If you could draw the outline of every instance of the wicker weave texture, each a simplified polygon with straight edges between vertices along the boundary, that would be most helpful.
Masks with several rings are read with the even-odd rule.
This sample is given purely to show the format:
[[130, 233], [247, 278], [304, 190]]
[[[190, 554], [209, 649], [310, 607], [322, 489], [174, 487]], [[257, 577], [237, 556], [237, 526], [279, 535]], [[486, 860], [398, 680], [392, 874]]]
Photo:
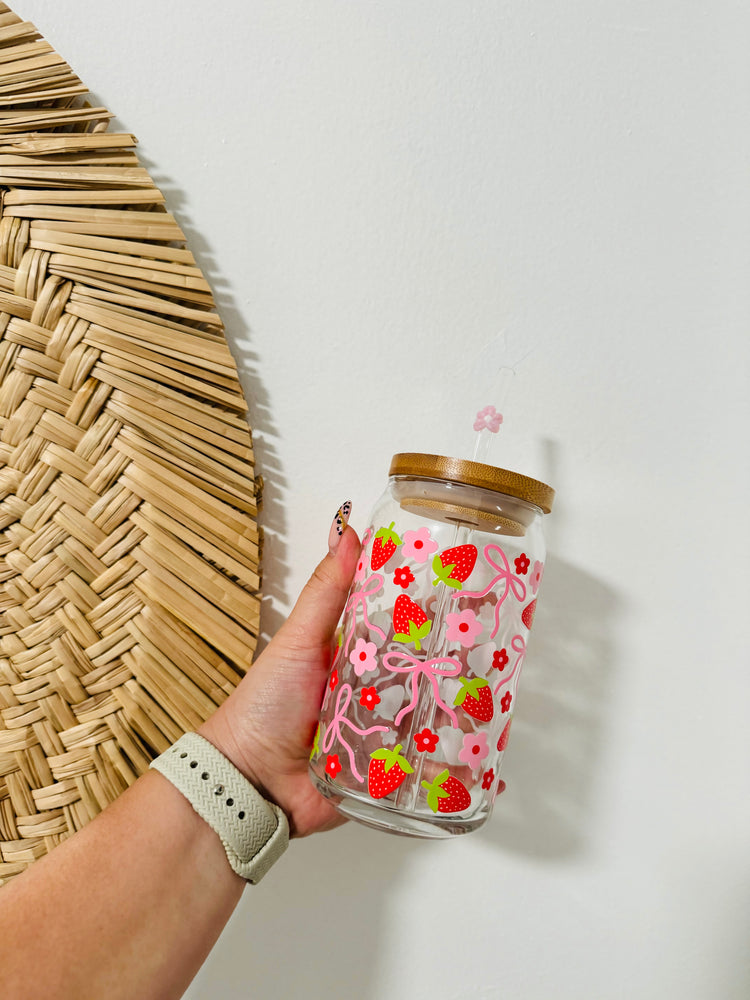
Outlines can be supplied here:
[[0, 884], [80, 828], [131, 784], [172, 741], [200, 724], [236, 685], [252, 659], [259, 627], [259, 540], [256, 522], [258, 491], [245, 401], [209, 288], [161, 194], [137, 159], [133, 135], [108, 132], [109, 110], [89, 105], [85, 86], [34, 28], [0, 5]]

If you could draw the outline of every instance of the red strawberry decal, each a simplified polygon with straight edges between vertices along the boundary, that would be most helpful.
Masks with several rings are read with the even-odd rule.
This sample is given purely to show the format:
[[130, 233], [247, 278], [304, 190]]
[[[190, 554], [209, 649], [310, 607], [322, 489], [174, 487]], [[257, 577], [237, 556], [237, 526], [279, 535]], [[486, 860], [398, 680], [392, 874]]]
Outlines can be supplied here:
[[371, 759], [368, 770], [368, 790], [370, 795], [377, 799], [385, 797], [397, 789], [405, 780], [408, 774], [413, 772], [413, 768], [406, 759], [400, 753], [403, 745], [399, 744], [393, 749], [381, 748], [370, 754]]
[[430, 632], [432, 623], [428, 618], [424, 610], [406, 595], [401, 593], [396, 599], [393, 611], [393, 618], [394, 640], [403, 643], [414, 644], [415, 650], [419, 651], [422, 647], [422, 642]]
[[436, 575], [433, 586], [437, 586], [441, 582], [454, 589], [460, 590], [474, 568], [477, 558], [477, 548], [472, 543], [451, 547], [433, 558], [432, 568]]
[[482, 722], [489, 722], [494, 716], [494, 707], [491, 689], [487, 681], [481, 678], [470, 679], [459, 675], [458, 679], [462, 686], [455, 699], [454, 706], [460, 706], [470, 716]]
[[439, 774], [433, 782], [422, 781], [422, 785], [427, 791], [427, 804], [434, 813], [453, 813], [465, 810], [472, 804], [469, 792], [461, 781], [451, 776], [449, 770], [446, 769]]
[[509, 738], [512, 717], [506, 724], [497, 743], [497, 751], [503, 751], [506, 749]]
[[536, 610], [537, 601], [535, 598], [531, 603], [524, 608], [521, 617], [523, 623], [529, 630], [532, 627], [534, 615]]
[[376, 571], [383, 567], [392, 557], [395, 553], [397, 549], [402, 543], [400, 536], [393, 530], [395, 522], [391, 522], [388, 528], [383, 527], [375, 534], [373, 544], [371, 556], [371, 570]]

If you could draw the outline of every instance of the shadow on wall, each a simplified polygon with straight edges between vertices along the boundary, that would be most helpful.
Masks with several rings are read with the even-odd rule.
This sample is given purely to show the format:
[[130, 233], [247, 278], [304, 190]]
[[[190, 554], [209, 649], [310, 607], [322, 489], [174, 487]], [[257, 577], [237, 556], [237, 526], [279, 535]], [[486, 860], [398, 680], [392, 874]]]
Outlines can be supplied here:
[[616, 593], [595, 578], [553, 555], [565, 535], [566, 511], [575, 501], [573, 484], [565, 474], [564, 449], [555, 439], [543, 440], [545, 479], [557, 489], [553, 512], [545, 526], [548, 552], [538, 609], [519, 686], [518, 701], [502, 775], [508, 787], [496, 804], [493, 816], [478, 834], [497, 847], [540, 858], [559, 858], [584, 853], [597, 784], [601, 778], [600, 763], [616, 663], [613, 639], [620, 603]]
[[618, 606], [616, 596], [595, 579], [552, 556], [548, 559], [528, 656], [519, 685], [518, 708], [514, 716], [503, 776], [509, 788], [498, 801], [492, 818], [479, 834], [499, 847], [538, 857], [564, 857], [584, 851], [595, 788], [600, 777], [599, 764], [615, 663], [611, 638]]

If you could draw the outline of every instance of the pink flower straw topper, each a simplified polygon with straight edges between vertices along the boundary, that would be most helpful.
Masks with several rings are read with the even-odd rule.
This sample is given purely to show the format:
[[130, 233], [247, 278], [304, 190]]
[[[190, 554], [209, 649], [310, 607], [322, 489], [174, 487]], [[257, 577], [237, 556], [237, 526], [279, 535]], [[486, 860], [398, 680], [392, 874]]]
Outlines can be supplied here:
[[502, 409], [504, 409], [514, 371], [511, 367], [503, 366], [497, 372], [495, 384], [491, 390], [496, 402], [484, 406], [477, 411], [472, 427], [476, 434], [474, 442], [474, 451], [472, 457], [474, 461], [486, 461], [490, 447], [490, 442], [497, 435], [504, 420]]
[[502, 414], [497, 411], [494, 406], [489, 405], [478, 411], [473, 425], [473, 429], [478, 432], [487, 430], [494, 434], [498, 433], [503, 420]]

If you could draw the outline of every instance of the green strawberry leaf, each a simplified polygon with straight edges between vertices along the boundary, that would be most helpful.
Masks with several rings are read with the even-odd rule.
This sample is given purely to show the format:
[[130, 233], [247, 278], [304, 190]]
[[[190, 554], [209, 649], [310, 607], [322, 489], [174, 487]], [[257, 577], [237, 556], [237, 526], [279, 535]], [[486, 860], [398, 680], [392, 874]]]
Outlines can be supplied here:
[[320, 724], [318, 724], [315, 734], [311, 751], [310, 756], [311, 760], [320, 753], [320, 749], [319, 745], [320, 735]]
[[427, 791], [427, 803], [429, 807], [434, 813], [438, 813], [438, 804], [440, 799], [444, 799], [449, 797], [449, 792], [445, 790], [442, 786], [449, 776], [449, 770], [446, 769], [437, 776], [432, 783], [425, 781], [420, 782]]
[[372, 752], [369, 756], [373, 759], [384, 761], [384, 773], [387, 773], [393, 766], [398, 765], [404, 774], [413, 773], [413, 768], [407, 760], [400, 753], [403, 745], [399, 744], [392, 749], [386, 748], [380, 748]]
[[439, 555], [436, 555], [433, 560], [432, 567], [437, 579], [433, 580], [433, 586], [437, 586], [442, 583], [454, 589], [458, 590], [462, 590], [462, 583], [458, 580], [452, 578], [451, 575], [457, 564], [454, 563], [443, 566]]
[[462, 705], [467, 696], [471, 696], [479, 701], [479, 693], [483, 687], [490, 686], [485, 679], [477, 677], [470, 679], [460, 675], [457, 679], [462, 686], [454, 701], [454, 706], [458, 706]]
[[417, 626], [413, 621], [409, 621], [410, 637], [409, 641], [414, 643], [415, 651], [420, 651], [422, 647], [422, 642], [431, 631], [432, 624], [431, 620], [426, 620], [421, 626]]
[[398, 534], [393, 529], [396, 522], [391, 522], [388, 528], [384, 527], [380, 528], [373, 538], [380, 539], [383, 543], [392, 542], [397, 547], [402, 544], [402, 540]]
[[408, 761], [404, 757], [400, 757], [393, 760], [390, 764], [386, 764], [385, 769], [386, 772], [393, 766], [397, 764], [405, 774], [413, 773], [414, 769]]

